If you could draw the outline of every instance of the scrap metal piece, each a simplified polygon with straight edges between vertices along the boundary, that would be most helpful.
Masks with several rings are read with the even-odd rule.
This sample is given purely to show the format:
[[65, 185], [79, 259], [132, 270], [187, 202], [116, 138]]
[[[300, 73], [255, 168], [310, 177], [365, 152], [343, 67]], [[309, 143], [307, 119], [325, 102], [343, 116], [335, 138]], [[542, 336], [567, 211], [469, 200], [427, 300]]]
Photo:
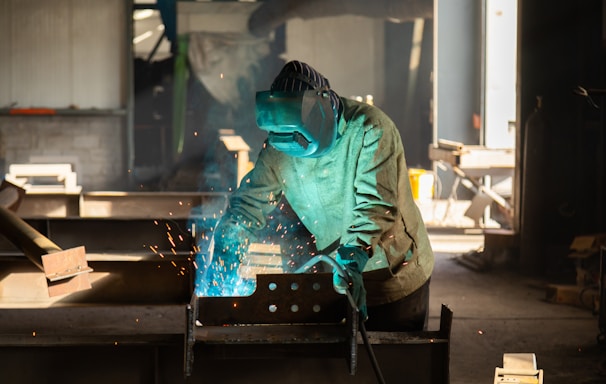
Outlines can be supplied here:
[[0, 206], [0, 233], [22, 251], [26, 257], [45, 273], [47, 280], [49, 296], [55, 296], [92, 288], [87, 274], [93, 270], [88, 266], [83, 246], [63, 251], [59, 246], [43, 235], [10, 210]]
[[84, 245], [79, 247], [73, 248], [41, 256], [43, 267], [47, 280], [49, 296], [52, 297], [79, 291], [92, 288], [88, 274], [94, 270], [87, 264], [85, 249]]

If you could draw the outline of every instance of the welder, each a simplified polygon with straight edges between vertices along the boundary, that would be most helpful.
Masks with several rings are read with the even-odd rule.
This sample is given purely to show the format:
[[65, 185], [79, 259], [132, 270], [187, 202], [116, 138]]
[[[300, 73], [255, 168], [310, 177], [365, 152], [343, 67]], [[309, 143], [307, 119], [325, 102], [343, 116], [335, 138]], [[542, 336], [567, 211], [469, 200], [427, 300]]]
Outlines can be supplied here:
[[350, 276], [349, 285], [338, 273], [334, 275], [335, 288], [342, 289], [349, 287], [368, 330], [395, 331], [414, 331], [426, 328], [429, 302], [429, 284], [434, 265], [434, 257], [424, 222], [412, 195], [401, 137], [393, 121], [376, 106], [341, 97], [331, 88], [328, 80], [308, 64], [298, 61], [290, 61], [284, 65], [268, 90], [256, 93], [256, 119], [258, 127], [267, 132], [267, 140], [253, 168], [242, 180], [239, 187], [230, 197], [229, 207], [215, 228], [213, 259], [209, 267], [203, 295], [214, 296], [231, 292], [238, 279], [236, 271], [246, 250], [266, 224], [268, 214], [274, 210], [280, 199], [285, 198], [303, 224], [312, 235], [319, 253], [333, 256]]

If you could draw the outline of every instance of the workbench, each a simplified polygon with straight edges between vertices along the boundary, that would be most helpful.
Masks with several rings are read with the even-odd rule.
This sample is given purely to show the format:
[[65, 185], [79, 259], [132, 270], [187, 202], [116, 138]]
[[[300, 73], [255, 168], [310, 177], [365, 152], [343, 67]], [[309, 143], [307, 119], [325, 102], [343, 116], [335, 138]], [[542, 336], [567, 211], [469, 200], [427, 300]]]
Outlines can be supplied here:
[[[512, 193], [511, 180], [514, 176], [515, 164], [515, 150], [510, 148], [498, 149], [477, 145], [467, 145], [457, 142], [439, 139], [437, 144], [429, 146], [429, 159], [447, 165], [454, 173], [455, 179], [448, 197], [449, 201], [456, 199], [456, 191], [460, 184], [473, 192], [475, 196], [465, 215], [473, 219], [478, 223], [484, 215], [485, 208], [493, 201], [504, 211], [508, 221], [514, 213], [508, 199]], [[497, 189], [494, 179], [510, 180], [509, 187]]]

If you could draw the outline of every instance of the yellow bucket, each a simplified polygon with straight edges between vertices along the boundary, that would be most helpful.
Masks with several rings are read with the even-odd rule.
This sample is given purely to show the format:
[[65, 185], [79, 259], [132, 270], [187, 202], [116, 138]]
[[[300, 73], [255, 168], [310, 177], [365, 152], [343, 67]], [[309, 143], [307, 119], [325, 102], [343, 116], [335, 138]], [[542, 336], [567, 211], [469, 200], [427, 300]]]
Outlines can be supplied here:
[[434, 183], [434, 177], [432, 173], [422, 169], [411, 168], [408, 172], [413, 198], [416, 200], [428, 200], [432, 199], [433, 195]]

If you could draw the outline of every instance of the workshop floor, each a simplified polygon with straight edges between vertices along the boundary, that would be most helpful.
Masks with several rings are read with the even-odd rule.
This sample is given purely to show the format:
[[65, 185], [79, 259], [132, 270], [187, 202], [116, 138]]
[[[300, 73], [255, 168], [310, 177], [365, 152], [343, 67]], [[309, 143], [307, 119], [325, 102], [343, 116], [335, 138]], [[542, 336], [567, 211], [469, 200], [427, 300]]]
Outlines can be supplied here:
[[466, 384], [493, 383], [495, 368], [503, 366], [503, 353], [532, 353], [536, 355], [537, 367], [544, 370], [545, 384], [583, 384], [606, 383], [606, 346], [597, 343], [598, 327], [598, 317], [589, 310], [568, 305], [546, 302], [545, 282], [516, 273], [505, 267], [496, 267], [491, 271], [480, 272], [459, 262], [463, 253], [477, 249], [484, 243], [481, 233], [464, 234], [460, 229], [449, 231], [442, 228], [434, 229], [430, 227], [430, 235], [436, 255], [436, 266], [431, 285], [429, 330], [438, 329], [440, 308], [441, 304], [446, 304], [452, 310], [454, 315], [451, 339], [450, 362], [451, 384]]

